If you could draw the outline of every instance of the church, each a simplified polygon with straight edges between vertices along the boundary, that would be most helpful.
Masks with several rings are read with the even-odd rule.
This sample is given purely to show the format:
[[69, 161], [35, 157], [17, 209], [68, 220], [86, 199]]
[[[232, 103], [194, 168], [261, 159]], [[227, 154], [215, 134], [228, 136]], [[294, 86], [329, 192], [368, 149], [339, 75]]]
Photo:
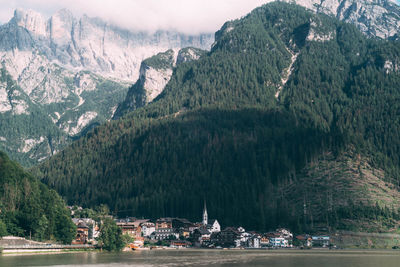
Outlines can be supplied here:
[[206, 203], [204, 203], [203, 218], [202, 223], [204, 228], [205, 228], [211, 233], [216, 233], [221, 231], [221, 228], [219, 223], [216, 219], [212, 219], [208, 220], [208, 215], [206, 205]]

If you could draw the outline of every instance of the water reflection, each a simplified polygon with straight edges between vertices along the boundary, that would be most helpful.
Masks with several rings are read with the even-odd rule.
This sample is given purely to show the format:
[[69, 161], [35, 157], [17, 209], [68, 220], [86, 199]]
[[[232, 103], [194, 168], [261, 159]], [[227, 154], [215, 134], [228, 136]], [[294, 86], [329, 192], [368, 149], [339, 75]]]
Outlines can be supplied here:
[[284, 266], [309, 267], [320, 266], [335, 267], [339, 266], [346, 267], [374, 267], [378, 266], [383, 267], [400, 267], [400, 252], [387, 250], [366, 250], [354, 251], [350, 250], [336, 251], [321, 250], [299, 251], [294, 251], [280, 250], [276, 251], [244, 250], [237, 251], [233, 250], [155, 250], [153, 251], [142, 251], [122, 253], [99, 253], [95, 252], [56, 254], [48, 255], [0, 256], [0, 267], [18, 266], [55, 266], [59, 267], [84, 266], [94, 266], [98, 267], [109, 266], [202, 266]]

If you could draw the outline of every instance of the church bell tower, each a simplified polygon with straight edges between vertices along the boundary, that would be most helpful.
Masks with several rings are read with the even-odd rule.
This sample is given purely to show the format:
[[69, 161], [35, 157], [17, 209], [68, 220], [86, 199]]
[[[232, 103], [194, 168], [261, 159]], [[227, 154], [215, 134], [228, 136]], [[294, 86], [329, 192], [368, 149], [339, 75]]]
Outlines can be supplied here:
[[203, 225], [206, 226], [208, 225], [208, 216], [206, 206], [206, 202], [204, 202], [203, 218]]

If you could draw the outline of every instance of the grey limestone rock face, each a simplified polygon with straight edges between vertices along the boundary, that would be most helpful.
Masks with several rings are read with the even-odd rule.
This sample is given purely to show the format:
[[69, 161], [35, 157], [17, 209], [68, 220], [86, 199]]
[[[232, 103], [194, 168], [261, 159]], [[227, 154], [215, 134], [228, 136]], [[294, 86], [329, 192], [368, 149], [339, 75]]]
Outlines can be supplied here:
[[178, 50], [179, 49], [171, 49], [147, 59], [143, 61], [141, 65], [139, 78], [135, 84], [130, 88], [125, 99], [118, 107], [113, 118], [115, 119], [119, 118], [126, 114], [151, 102], [161, 93], [172, 76], [174, 67], [181, 64], [199, 59], [207, 51], [196, 48], [189, 47]]
[[[5, 149], [14, 156], [18, 153], [33, 160], [42, 160], [49, 155], [59, 149], [39, 149], [43, 139], [52, 139], [53, 143], [62, 137], [73, 138], [77, 137], [95, 125], [102, 123], [112, 118], [119, 103], [123, 101], [130, 85], [139, 79], [141, 62], [145, 59], [168, 49], [178, 50], [183, 47], [192, 46], [209, 49], [214, 40], [213, 34], [187, 35], [170, 31], [160, 31], [152, 33], [129, 31], [110, 24], [98, 18], [91, 18], [85, 15], [76, 19], [71, 12], [65, 9], [60, 10], [48, 19], [35, 11], [17, 9], [9, 22], [0, 26], [0, 69], [9, 75], [18, 88], [20, 95], [24, 95], [26, 99], [21, 100], [19, 96], [6, 90], [4, 83], [0, 88], [0, 118], [8, 118], [9, 127], [17, 129], [20, 136], [12, 139], [14, 143], [5, 147], [6, 142], [0, 142], [0, 149]], [[57, 131], [53, 129], [46, 137], [34, 135], [26, 129], [22, 130], [21, 116], [29, 116], [31, 109], [45, 118], [35, 120], [35, 124], [49, 120], [61, 132], [54, 135]], [[162, 79], [150, 69], [144, 72], [147, 78], [146, 87], [152, 92], [147, 95], [148, 99], [154, 98], [158, 93], [157, 88], [167, 81], [173, 72], [166, 70]], [[6, 140], [11, 140], [7, 133], [0, 136]], [[12, 124], [11, 116], [15, 116], [16, 125]], [[41, 126], [43, 130], [50, 125], [46, 124]], [[44, 153], [37, 153], [38, 149]]]
[[389, 38], [399, 33], [400, 29], [400, 7], [397, 5], [395, 0], [281, 0], [284, 2], [294, 3], [305, 7], [316, 12], [333, 16], [343, 21], [356, 25], [362, 32], [371, 37], [376, 37], [384, 39]]

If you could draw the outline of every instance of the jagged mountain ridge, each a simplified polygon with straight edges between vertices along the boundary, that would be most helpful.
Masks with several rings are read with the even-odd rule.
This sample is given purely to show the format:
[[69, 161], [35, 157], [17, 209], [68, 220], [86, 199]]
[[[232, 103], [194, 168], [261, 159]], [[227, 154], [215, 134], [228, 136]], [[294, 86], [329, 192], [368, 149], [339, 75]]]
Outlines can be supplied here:
[[173, 74], [173, 69], [180, 64], [196, 60], [206, 53], [207, 51], [191, 47], [176, 50], [170, 50], [156, 55], [150, 58], [145, 60], [141, 63], [139, 79], [129, 90], [125, 99], [118, 107], [113, 118], [117, 119], [128, 113], [149, 103], [155, 99], [163, 90]]
[[25, 11], [17, 9], [9, 24], [18, 26], [28, 31], [30, 36], [22, 36], [22, 40], [16, 44], [3, 42], [0, 48], [8, 50], [15, 48], [22, 50], [29, 50], [34, 46], [50, 60], [56, 60], [61, 66], [79, 68], [100, 74], [104, 77], [108, 77], [133, 82], [137, 80], [141, 61], [157, 53], [173, 48], [181, 48], [189, 46], [208, 49], [213, 42], [213, 34], [201, 34], [197, 36], [181, 34], [176, 32], [161, 31], [151, 34], [144, 32], [131, 32], [103, 21], [99, 18], [90, 18], [84, 14], [79, 20], [75, 18], [71, 12], [65, 9], [60, 10], [47, 21], [39, 14], [33, 11]]
[[[123, 101], [130, 85], [139, 77], [139, 67], [143, 59], [168, 49], [179, 49], [186, 46], [197, 46], [208, 50], [214, 38], [211, 34], [191, 36], [175, 32], [161, 31], [151, 34], [144, 32], [131, 32], [107, 23], [98, 18], [90, 18], [85, 15], [78, 19], [73, 16], [71, 12], [65, 9], [59, 11], [47, 20], [40, 14], [31, 10], [27, 11], [17, 9], [14, 13], [14, 17], [6, 24], [0, 26], [0, 56], [1, 68], [9, 74], [15, 84], [25, 94], [26, 100], [14, 99], [14, 95], [2, 87], [0, 94], [0, 113], [4, 118], [15, 117], [15, 123], [8, 119], [3, 121], [4, 127], [16, 129], [18, 136], [10, 136], [7, 131], [0, 132], [1, 140], [7, 140], [7, 146], [0, 142], [0, 146], [14, 158], [29, 165], [47, 157], [40, 152], [40, 158], [35, 151], [41, 146], [45, 147], [53, 143], [66, 145], [72, 137], [78, 137], [96, 125], [111, 119], [119, 103]], [[31, 131], [21, 130], [19, 116], [30, 114], [30, 107], [36, 110], [41, 108], [41, 114], [47, 117], [30, 123], [46, 125], [49, 118], [60, 130], [56, 137], [48, 133], [55, 130], [53, 128], [33, 135]], [[48, 151], [48, 156], [61, 150], [63, 146], [57, 146]], [[27, 152], [25, 144], [28, 140], [35, 145]], [[18, 100], [19, 106], [11, 105]], [[56, 139], [62, 135], [63, 141]], [[46, 124], [40, 122], [46, 120]]]
[[280, 0], [284, 2], [295, 3], [305, 7], [318, 13], [322, 13], [333, 16], [342, 21], [356, 25], [362, 32], [371, 37], [376, 37], [386, 39], [394, 36], [399, 33], [400, 25], [400, 8], [395, 0]]

